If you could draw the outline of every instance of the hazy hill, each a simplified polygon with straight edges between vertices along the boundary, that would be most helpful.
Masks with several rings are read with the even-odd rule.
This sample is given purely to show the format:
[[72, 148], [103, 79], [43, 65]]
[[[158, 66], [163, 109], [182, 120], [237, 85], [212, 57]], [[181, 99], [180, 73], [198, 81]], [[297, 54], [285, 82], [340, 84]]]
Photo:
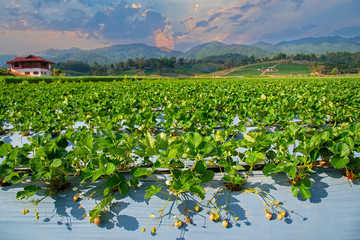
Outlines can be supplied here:
[[10, 66], [6, 64], [6, 62], [11, 60], [15, 58], [17, 56], [13, 55], [0, 55], [0, 68], [7, 68]]
[[[335, 36], [330, 37], [306, 38], [289, 41], [284, 41], [274, 45], [269, 43], [261, 42], [250, 45], [238, 44], [226, 44], [214, 41], [206, 43], [196, 46], [185, 52], [165, 50], [160, 48], [143, 44], [134, 44], [118, 45], [90, 50], [83, 50], [78, 48], [62, 49], [50, 49], [45, 51], [33, 53], [54, 62], [64, 62], [68, 60], [79, 61], [90, 63], [96, 62], [100, 64], [116, 63], [130, 59], [140, 58], [144, 57], [148, 59], [164, 57], [168, 58], [173, 57], [190, 59], [213, 58], [230, 56], [231, 57], [252, 56], [257, 57], [270, 56], [279, 53], [297, 54], [300, 53], [308, 54], [312, 53], [317, 54], [324, 54], [328, 52], [360, 52], [360, 37], [346, 38]], [[4, 63], [9, 60], [13, 59], [15, 55], [0, 56], [0, 66], [5, 66]]]
[[174, 51], [165, 51], [157, 47], [150, 46], [143, 44], [128, 44], [124, 45], [115, 45], [108, 47], [101, 48], [90, 50], [83, 50], [75, 48], [64, 50], [48, 50], [43, 52], [35, 53], [50, 60], [56, 62], [63, 62], [69, 60], [80, 61], [90, 63], [96, 62], [101, 64], [102, 63], [114, 63], [123, 61], [127, 61], [127, 59], [133, 59], [145, 57], [146, 58], [155, 58], [164, 57], [179, 56], [182, 52]]
[[262, 42], [257, 43], [252, 45], [273, 53], [281, 53], [296, 54], [301, 53], [308, 54], [312, 53], [317, 54], [323, 54], [327, 52], [352, 52], [350, 53], [360, 52], [360, 37], [350, 38], [345, 38], [337, 36], [331, 37], [306, 38], [289, 41], [284, 41], [274, 45]]
[[239, 54], [247, 56], [253, 56], [258, 57], [272, 55], [268, 51], [254, 46], [245, 45], [241, 44], [234, 44], [228, 45], [217, 41], [213, 41], [194, 47], [180, 56], [187, 59], [197, 59], [204, 58], [212, 56], [219, 56], [229, 54]]

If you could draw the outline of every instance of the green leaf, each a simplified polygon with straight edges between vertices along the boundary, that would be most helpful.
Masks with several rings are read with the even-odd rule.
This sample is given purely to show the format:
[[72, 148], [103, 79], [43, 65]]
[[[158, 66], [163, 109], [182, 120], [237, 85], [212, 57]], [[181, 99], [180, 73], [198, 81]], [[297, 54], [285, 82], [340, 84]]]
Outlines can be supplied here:
[[323, 131], [322, 133], [321, 131], [320, 137], [323, 142], [326, 142], [330, 137], [330, 133], [327, 131]]
[[291, 190], [294, 197], [297, 197], [299, 189], [299, 187], [294, 185], [292, 185]]
[[214, 146], [210, 143], [206, 143], [201, 149], [200, 151], [205, 154], [208, 154], [212, 152], [214, 148]]
[[124, 195], [128, 193], [130, 188], [128, 184], [129, 183], [123, 182], [122, 181], [118, 187], [120, 194], [123, 194]]
[[130, 179], [130, 185], [136, 188], [138, 187], [139, 183], [138, 179], [134, 178]]
[[204, 174], [206, 172], [207, 168], [206, 162], [204, 160], [200, 160], [196, 163], [195, 167], [195, 171], [200, 174]]
[[338, 168], [345, 168], [347, 163], [349, 162], [349, 158], [348, 157], [344, 157], [342, 158], [338, 155], [334, 155], [330, 160], [331, 164], [335, 167], [334, 168], [340, 169]]
[[312, 184], [312, 183], [310, 179], [303, 179], [301, 180], [300, 181], [301, 187], [305, 188], [306, 189], [310, 189]]
[[31, 157], [30, 163], [30, 167], [32, 171], [36, 173], [37, 172], [41, 171], [43, 169], [42, 160], [38, 157], [33, 157], [32, 159]]
[[294, 166], [286, 166], [285, 168], [285, 172], [294, 179], [296, 178], [296, 167]]
[[264, 175], [268, 175], [269, 173], [274, 172], [272, 171], [276, 168], [276, 164], [274, 163], [270, 163], [266, 164], [262, 170], [262, 171]]
[[202, 142], [203, 139], [202, 138], [201, 134], [200, 134], [196, 132], [192, 132], [194, 133], [189, 133], [187, 140], [187, 142], [189, 142], [194, 149], [197, 149]]
[[115, 197], [113, 196], [110, 196], [106, 197], [102, 200], [100, 205], [101, 209], [103, 209], [109, 204], [111, 204], [109, 203], [115, 199]]
[[198, 184], [194, 184], [196, 185], [192, 185], [190, 188], [190, 192], [194, 193], [196, 195], [202, 199], [206, 198], [205, 197], [205, 192], [204, 188], [200, 185]]
[[271, 151], [266, 152], [266, 157], [270, 160], [274, 160], [277, 156], [277, 155], [273, 150], [269, 150]]
[[94, 182], [103, 175], [105, 174], [105, 172], [99, 169], [96, 171], [95, 172], [93, 175], [93, 177], [92, 184]]
[[338, 150], [340, 154], [340, 158], [342, 158], [349, 155], [350, 154], [350, 150], [349, 146], [345, 143], [339, 143], [338, 146]]
[[151, 175], [149, 171], [145, 168], [140, 168], [136, 169], [136, 170], [133, 175], [134, 175], [135, 178], [143, 177], [145, 176], [149, 176]]
[[47, 153], [46, 155], [44, 148], [39, 148], [36, 152], [35, 156], [40, 157], [47, 157]]
[[104, 189], [103, 194], [105, 196], [112, 192], [112, 190], [113, 188], [108, 187]]
[[178, 152], [178, 150], [176, 149], [172, 149], [168, 154], [167, 158], [170, 159], [174, 159], [176, 156]]
[[122, 178], [121, 180], [117, 175], [110, 177], [106, 183], [106, 186], [112, 189], [113, 188], [120, 184], [122, 182]]
[[245, 170], [245, 167], [241, 165], [236, 165], [232, 167], [235, 171], [240, 171]]
[[116, 167], [113, 163], [107, 163], [106, 170], [106, 174], [109, 175], [110, 175], [115, 171]]
[[157, 187], [153, 185], [152, 185], [146, 189], [147, 193], [145, 195], [145, 199], [149, 198], [161, 191], [161, 187]]
[[225, 182], [231, 182], [232, 180], [230, 176], [229, 175], [225, 175], [223, 178]]
[[13, 172], [7, 176], [3, 181], [3, 182], [7, 182], [11, 180], [13, 177], [20, 178], [19, 173], [17, 172]]
[[243, 184], [243, 183], [245, 179], [245, 178], [238, 175], [235, 175], [233, 179], [233, 182], [236, 184]]
[[157, 140], [158, 144], [158, 148], [161, 149], [166, 149], [168, 145], [168, 138], [166, 134], [162, 132], [163, 133], [159, 133], [156, 137], [155, 139]]
[[61, 166], [62, 162], [61, 159], [54, 159], [51, 164], [51, 167], [57, 168]]
[[8, 153], [7, 144], [4, 144], [0, 146], [0, 157], [3, 157], [8, 155]]
[[360, 123], [356, 122], [358, 123], [354, 123], [349, 126], [349, 130], [354, 134], [358, 133], [357, 132], [360, 128]]
[[355, 145], [353, 139], [351, 137], [347, 137], [346, 136], [345, 141], [351, 150], [352, 149], [356, 146]]
[[301, 195], [304, 199], [308, 199], [312, 196], [311, 195], [310, 191], [306, 188], [301, 186], [299, 189], [299, 191]]
[[23, 198], [24, 198], [28, 199], [34, 195], [38, 192], [41, 191], [41, 188], [37, 186], [33, 185], [29, 185], [29, 186], [24, 187], [24, 191], [21, 191], [17, 192], [16, 196], [18, 199]]
[[244, 137], [245, 140], [251, 143], [255, 143], [255, 139], [251, 136], [247, 134], [245, 134]]
[[85, 139], [83, 141], [84, 148], [90, 153], [92, 153], [94, 137], [90, 135], [87, 135]]
[[218, 130], [217, 132], [216, 130], [215, 137], [215, 141], [218, 142], [224, 142], [225, 140], [225, 135], [223, 130]]
[[210, 170], [206, 170], [206, 171], [201, 177], [201, 179], [202, 183], [206, 183], [212, 180], [215, 175], [214, 171]]

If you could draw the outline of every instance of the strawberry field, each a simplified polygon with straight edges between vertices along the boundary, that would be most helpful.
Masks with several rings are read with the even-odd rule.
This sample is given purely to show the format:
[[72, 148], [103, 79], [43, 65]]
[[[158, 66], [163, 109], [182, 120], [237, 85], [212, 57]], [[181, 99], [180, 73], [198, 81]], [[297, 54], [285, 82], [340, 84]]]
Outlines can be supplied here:
[[54, 198], [66, 199], [77, 204], [78, 220], [86, 220], [101, 227], [107, 226], [119, 202], [139, 191], [145, 192], [138, 201], [150, 203], [156, 198], [162, 198], [162, 204], [157, 210], [146, 212], [148, 218], [142, 219], [132, 231], [146, 232], [141, 236], [156, 235], [164, 224], [187, 232], [188, 226], [195, 226], [199, 215], [230, 230], [246, 224], [245, 212], [250, 210], [237, 207], [235, 198], [240, 201], [254, 195], [264, 219], [289, 222], [298, 215], [296, 203], [290, 206], [273, 194], [281, 178], [283, 188], [289, 191], [284, 195], [304, 204], [314, 201], [314, 185], [319, 186], [318, 177], [330, 170], [350, 191], [357, 188], [360, 164], [360, 86], [358, 77], [339, 78], [219, 79], [181, 79], [99, 82], [60, 82], [31, 84], [27, 82], [2, 84], [0, 90], [0, 183], [3, 190], [14, 189], [14, 195], [23, 206], [18, 212], [41, 220], [41, 205]]

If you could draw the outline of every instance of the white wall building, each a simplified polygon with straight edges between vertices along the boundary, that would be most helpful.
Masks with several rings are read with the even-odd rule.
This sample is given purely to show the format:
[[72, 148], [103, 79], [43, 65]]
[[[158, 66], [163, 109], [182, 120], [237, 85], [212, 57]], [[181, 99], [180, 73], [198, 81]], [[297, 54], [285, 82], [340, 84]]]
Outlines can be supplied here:
[[55, 64], [54, 63], [43, 58], [33, 55], [29, 55], [26, 57], [17, 57], [14, 59], [10, 61], [6, 62], [6, 63], [11, 65], [10, 67], [10, 71], [16, 75], [35, 76], [51, 76], [51, 64]]

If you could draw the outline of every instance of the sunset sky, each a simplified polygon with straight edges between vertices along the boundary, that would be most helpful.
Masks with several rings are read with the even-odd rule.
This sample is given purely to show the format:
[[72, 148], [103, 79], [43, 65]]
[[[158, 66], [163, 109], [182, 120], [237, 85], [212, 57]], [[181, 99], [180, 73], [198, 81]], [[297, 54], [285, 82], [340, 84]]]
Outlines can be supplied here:
[[250, 44], [260, 41], [272, 43], [306, 37], [313, 37], [337, 35], [348, 37], [360, 36], [360, 0], [215, 0], [122, 0], [0, 0], [0, 54], [27, 54], [51, 48], [62, 49], [77, 47], [85, 49], [90, 49], [117, 44], [140, 43], [184, 51], [197, 44], [215, 40], [227, 43], [239, 43]]

